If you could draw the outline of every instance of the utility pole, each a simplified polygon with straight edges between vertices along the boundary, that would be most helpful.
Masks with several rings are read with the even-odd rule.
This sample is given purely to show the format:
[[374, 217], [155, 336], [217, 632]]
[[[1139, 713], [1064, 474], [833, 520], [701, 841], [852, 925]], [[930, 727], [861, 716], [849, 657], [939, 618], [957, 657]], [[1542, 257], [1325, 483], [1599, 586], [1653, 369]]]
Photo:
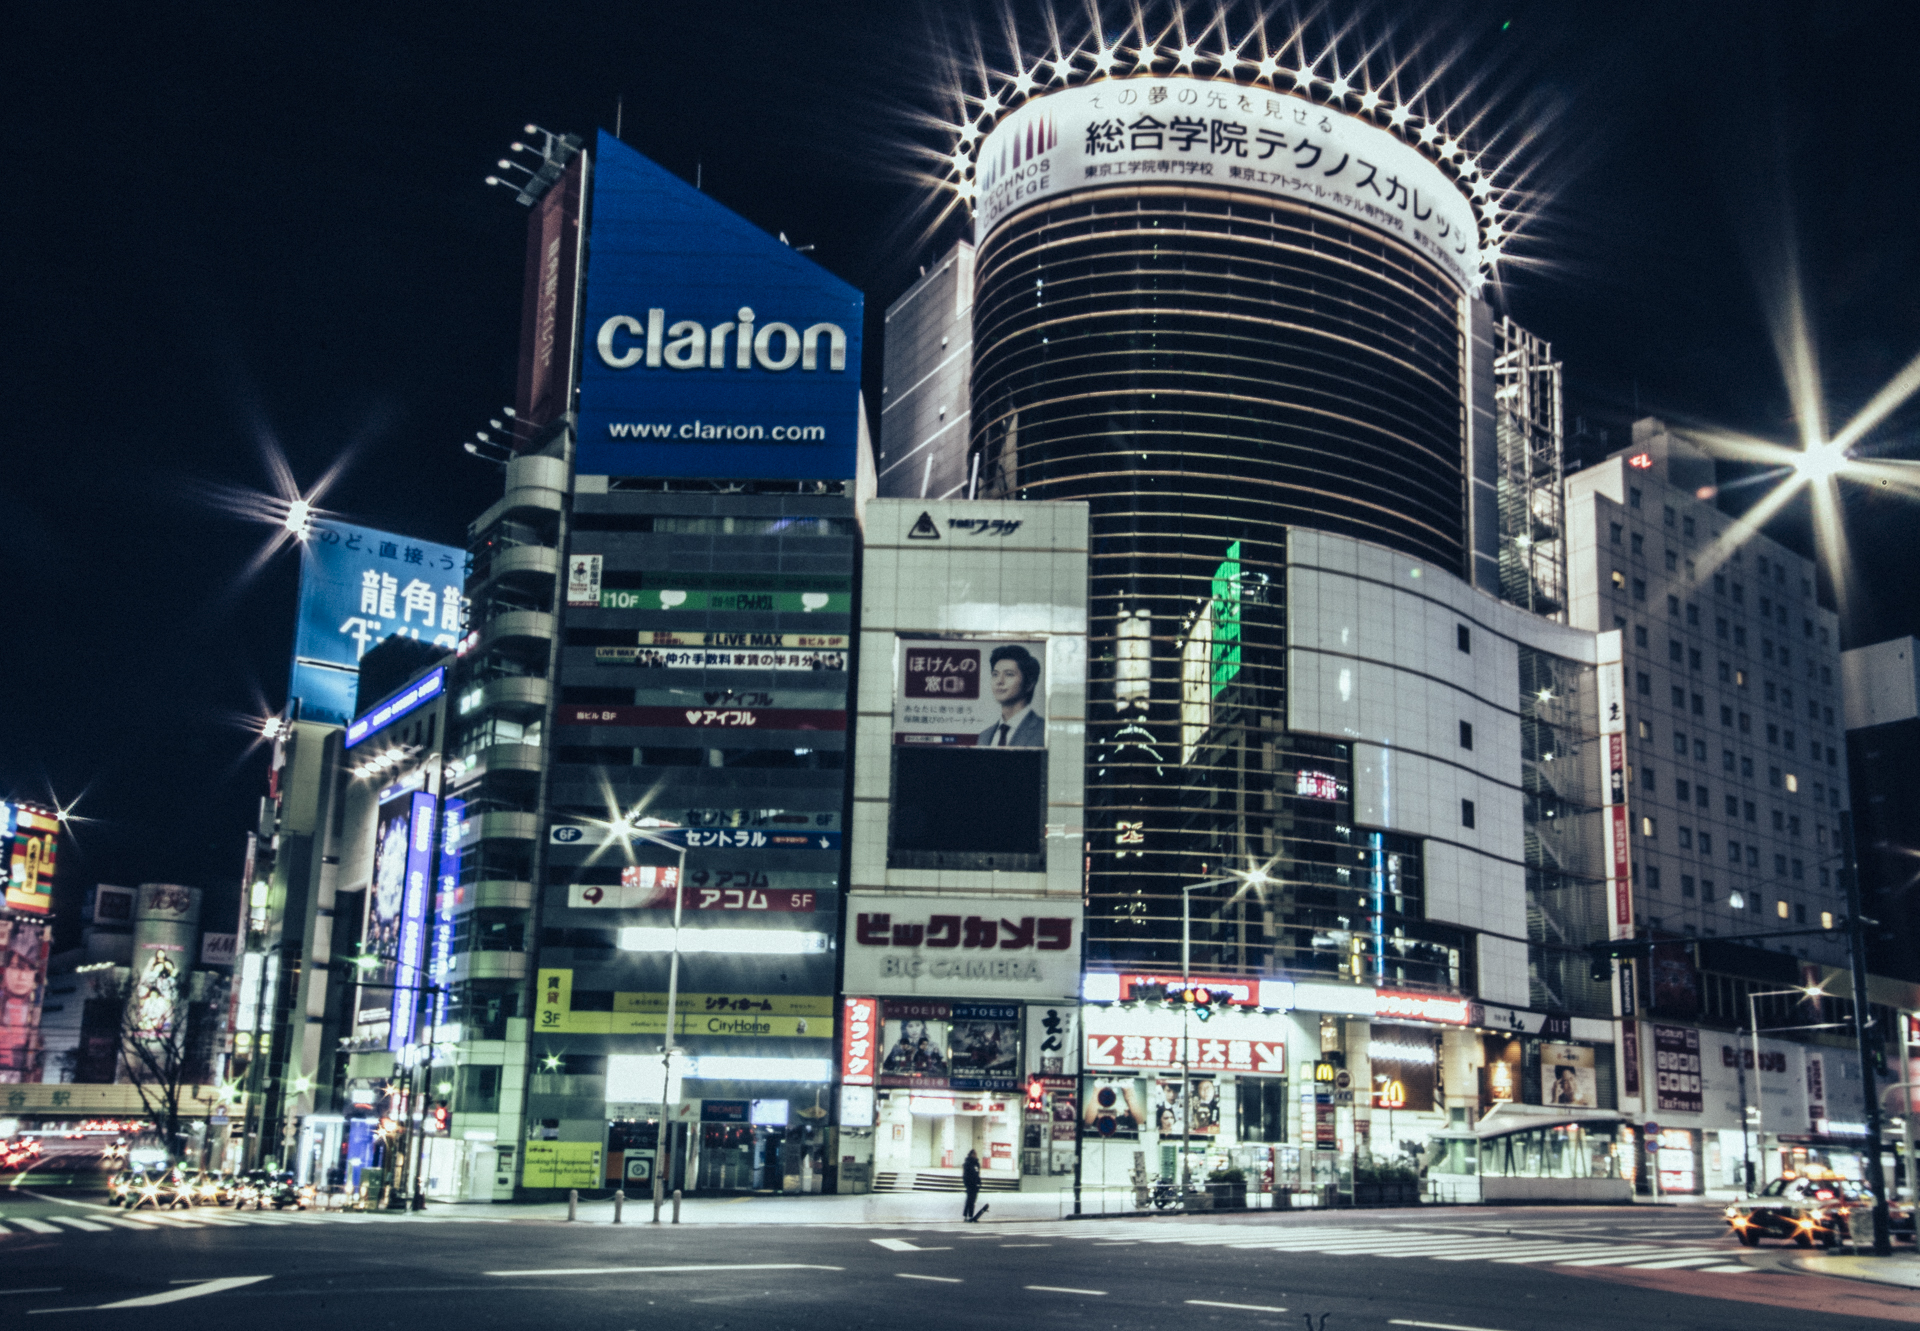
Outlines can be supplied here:
[[1862, 896], [1858, 879], [1851, 810], [1840, 813], [1839, 830], [1843, 860], [1841, 872], [1846, 893], [1855, 1025], [1865, 1098], [1868, 1178], [1873, 1190], [1873, 1256], [1891, 1256], [1889, 1205], [1882, 1161], [1882, 1111], [1876, 1081], [1867, 976], [1865, 920], [1862, 913]]

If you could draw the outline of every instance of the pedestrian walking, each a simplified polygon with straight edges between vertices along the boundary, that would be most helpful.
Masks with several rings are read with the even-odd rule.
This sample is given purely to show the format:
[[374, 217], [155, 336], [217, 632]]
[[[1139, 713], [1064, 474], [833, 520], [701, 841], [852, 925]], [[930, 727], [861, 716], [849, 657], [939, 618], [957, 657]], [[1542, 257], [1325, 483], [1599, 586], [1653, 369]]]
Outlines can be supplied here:
[[963, 1184], [965, 1191], [965, 1207], [962, 1219], [969, 1221], [976, 1220], [975, 1207], [981, 1188], [981, 1172], [979, 1160], [976, 1151], [969, 1150], [963, 1163]]

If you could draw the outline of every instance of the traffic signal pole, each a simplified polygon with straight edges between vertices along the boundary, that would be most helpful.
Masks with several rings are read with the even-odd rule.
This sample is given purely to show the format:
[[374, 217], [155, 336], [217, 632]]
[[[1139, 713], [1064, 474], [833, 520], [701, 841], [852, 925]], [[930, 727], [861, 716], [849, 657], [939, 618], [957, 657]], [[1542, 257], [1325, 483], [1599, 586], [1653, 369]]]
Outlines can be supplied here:
[[1865, 1123], [1867, 1135], [1867, 1176], [1873, 1191], [1873, 1256], [1891, 1256], [1890, 1221], [1885, 1173], [1882, 1168], [1882, 1112], [1873, 1056], [1873, 1034], [1868, 992], [1865, 931], [1868, 922], [1863, 918], [1854, 842], [1851, 811], [1841, 811], [1839, 825], [1843, 861], [1841, 872], [1846, 893], [1855, 1029], [1865, 1095]]

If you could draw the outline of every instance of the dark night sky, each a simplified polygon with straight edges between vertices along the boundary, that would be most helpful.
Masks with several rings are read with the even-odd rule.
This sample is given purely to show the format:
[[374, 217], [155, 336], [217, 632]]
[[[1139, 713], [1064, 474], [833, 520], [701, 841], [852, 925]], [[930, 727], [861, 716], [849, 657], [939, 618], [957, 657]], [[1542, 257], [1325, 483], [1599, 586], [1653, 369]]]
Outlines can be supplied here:
[[[0, 665], [0, 789], [25, 799], [86, 794], [60, 877], [65, 901], [94, 881], [172, 880], [211, 887], [230, 903], [265, 761], [236, 720], [281, 702], [290, 652], [296, 560], [284, 554], [243, 586], [238, 576], [268, 534], [205, 500], [208, 485], [268, 488], [262, 443], [278, 444], [304, 487], [346, 449], [354, 460], [325, 506], [353, 520], [454, 544], [498, 491], [498, 473], [458, 447], [512, 393], [524, 212], [480, 181], [525, 121], [586, 135], [625, 97], [625, 139], [766, 228], [783, 231], [867, 294], [871, 321], [956, 230], [930, 236], [906, 151], [915, 112], [943, 109], [936, 89], [962, 1], [424, 6], [138, 6], [123, 2], [20, 10], [0, 66], [8, 92], [8, 358], [15, 407], [0, 498], [0, 568], [12, 610]], [[1920, 21], [1909, 2], [1700, 4], [1605, 0], [1574, 6], [1523, 2], [1408, 6], [1461, 53], [1443, 79], [1521, 142], [1543, 209], [1502, 300], [1566, 362], [1570, 410], [1620, 443], [1635, 411], [1792, 438], [1762, 295], [1780, 253], [1798, 253], [1834, 420], [1842, 421], [1920, 349], [1920, 80], [1911, 63]], [[1847, 633], [1849, 645], [1920, 630], [1920, 581], [1910, 576], [1915, 507], [1880, 493], [1850, 506], [1848, 523], [1870, 584]], [[1870, 438], [1875, 449], [1920, 457], [1920, 413], [1910, 406]], [[1360, 8], [1357, 31], [1412, 34], [1390, 5]]]

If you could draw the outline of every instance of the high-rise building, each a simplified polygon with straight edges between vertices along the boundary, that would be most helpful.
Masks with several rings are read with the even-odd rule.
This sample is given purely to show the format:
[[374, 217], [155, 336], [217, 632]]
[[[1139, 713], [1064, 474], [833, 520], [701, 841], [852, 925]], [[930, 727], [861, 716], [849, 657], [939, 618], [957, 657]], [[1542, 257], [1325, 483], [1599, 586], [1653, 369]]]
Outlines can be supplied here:
[[878, 495], [883, 498], [943, 500], [968, 497], [978, 478], [969, 469], [973, 353], [971, 317], [974, 285], [974, 246], [962, 239], [886, 310], [876, 472]]
[[1920, 883], [1913, 871], [1913, 848], [1920, 847], [1920, 773], [1912, 759], [1920, 745], [1920, 640], [1907, 636], [1848, 650], [1841, 657], [1849, 779], [1855, 820], [1854, 831], [1865, 913], [1879, 923], [1869, 938], [1870, 968], [1876, 973], [1920, 982]]
[[[1085, 503], [1089, 516], [1086, 762], [1087, 1114], [1120, 1147], [1094, 1168], [1124, 1180], [1131, 1151], [1149, 1147], [1164, 1177], [1289, 1142], [1397, 1154], [1372, 1131], [1390, 1110], [1407, 1124], [1523, 1123], [1552, 1104], [1615, 1108], [1617, 1031], [1607, 985], [1591, 981], [1583, 946], [1606, 927], [1598, 639], [1566, 621], [1559, 368], [1546, 345], [1488, 309], [1480, 281], [1500, 248], [1499, 184], [1414, 109], [1320, 93], [1310, 76], [1281, 92], [1229, 59], [1161, 74], [1150, 53], [1125, 77], [1076, 56], [1053, 83], [990, 83], [984, 114], [961, 132], [962, 192], [974, 205], [973, 383], [967, 474], [982, 498]], [[1196, 1083], [1179, 1012], [1127, 1006], [1200, 976], [1224, 1009], [1265, 1025]], [[1632, 1144], [1609, 1135], [1595, 1197], [1625, 1188]], [[1322, 1075], [1362, 1089], [1299, 1109], [1294, 1093]]]

